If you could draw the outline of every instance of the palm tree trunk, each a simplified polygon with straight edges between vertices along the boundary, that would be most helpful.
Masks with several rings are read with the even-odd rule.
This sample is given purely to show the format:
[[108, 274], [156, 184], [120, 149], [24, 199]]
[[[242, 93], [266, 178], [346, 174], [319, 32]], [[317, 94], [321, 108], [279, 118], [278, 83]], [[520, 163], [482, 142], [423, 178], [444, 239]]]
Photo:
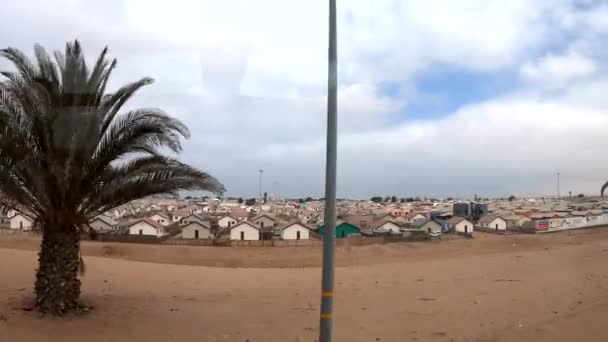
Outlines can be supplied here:
[[43, 235], [39, 257], [39, 267], [36, 274], [35, 290], [36, 298], [36, 306], [41, 312], [56, 315], [62, 315], [67, 312], [80, 308], [79, 300], [81, 283], [78, 277], [78, 273], [80, 264], [79, 243], [79, 233], [75, 230], [66, 231], [53, 229], [43, 229]]

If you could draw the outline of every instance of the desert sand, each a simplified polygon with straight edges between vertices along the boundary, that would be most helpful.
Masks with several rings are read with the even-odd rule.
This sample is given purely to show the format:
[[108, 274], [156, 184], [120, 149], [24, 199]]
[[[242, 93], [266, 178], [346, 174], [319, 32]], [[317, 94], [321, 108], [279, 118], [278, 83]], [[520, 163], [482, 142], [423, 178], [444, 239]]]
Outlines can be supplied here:
[[[608, 228], [541, 235], [522, 235], [500, 236], [476, 233], [476, 239], [339, 248], [335, 296], [335, 341], [608, 341], [608, 326], [603, 322], [608, 313]], [[82, 242], [88, 272], [83, 278], [83, 300], [96, 307], [91, 313], [59, 319], [21, 310], [31, 300], [38, 241], [33, 237], [0, 236], [0, 341], [242, 341], [315, 341], [317, 337], [321, 249], [315, 248], [241, 248], [162, 246]]]

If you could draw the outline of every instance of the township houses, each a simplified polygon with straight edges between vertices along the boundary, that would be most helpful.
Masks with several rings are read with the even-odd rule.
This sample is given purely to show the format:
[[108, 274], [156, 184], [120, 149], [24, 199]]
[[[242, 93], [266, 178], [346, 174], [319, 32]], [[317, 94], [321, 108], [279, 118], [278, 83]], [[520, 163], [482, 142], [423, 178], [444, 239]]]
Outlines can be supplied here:
[[158, 222], [150, 218], [147, 218], [142, 220], [137, 221], [128, 226], [129, 235], [140, 235], [161, 237], [167, 234], [165, 228], [165, 226]]
[[284, 240], [306, 240], [310, 239], [310, 229], [306, 226], [298, 222], [293, 222], [295, 223], [290, 223], [280, 228], [281, 234], [281, 238]]
[[9, 227], [12, 229], [27, 231], [31, 230], [32, 229], [34, 220], [30, 217], [24, 214], [20, 213], [16, 213], [15, 215], [10, 218], [10, 223]]
[[485, 215], [479, 219], [478, 222], [478, 227], [486, 229], [491, 229], [497, 231], [506, 231], [507, 227], [507, 221], [501, 217], [499, 216], [489, 215]]
[[473, 229], [473, 224], [471, 221], [464, 217], [459, 217], [455, 216], [448, 220], [448, 225], [449, 229], [458, 233], [473, 233], [474, 227]]
[[230, 240], [253, 241], [260, 240], [260, 228], [248, 222], [241, 222], [229, 228], [230, 230]]
[[88, 226], [96, 232], [104, 233], [109, 232], [116, 232], [118, 229], [118, 223], [113, 219], [107, 216], [103, 215], [98, 215], [91, 221], [90, 221]]
[[[181, 228], [181, 237], [184, 239], [208, 239], [212, 238], [211, 228], [209, 223], [207, 221], [191, 220], [187, 220], [188, 223]], [[191, 215], [191, 216], [199, 217], [195, 215]]]
[[238, 220], [235, 218], [229, 215], [225, 216], [224, 216], [219, 219], [218, 220], [218, 226], [222, 229], [226, 228], [230, 228], [234, 226], [238, 223]]
[[165, 215], [161, 213], [156, 213], [151, 216], [148, 218], [164, 226], [171, 224], [171, 220]]

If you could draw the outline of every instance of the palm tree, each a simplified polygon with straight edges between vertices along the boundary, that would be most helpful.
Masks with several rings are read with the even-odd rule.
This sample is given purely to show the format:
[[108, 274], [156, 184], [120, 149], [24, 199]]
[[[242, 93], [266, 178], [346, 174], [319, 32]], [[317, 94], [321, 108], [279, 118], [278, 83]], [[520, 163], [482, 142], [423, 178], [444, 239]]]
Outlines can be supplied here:
[[181, 152], [181, 138], [189, 138], [189, 131], [184, 124], [155, 108], [138, 109], [122, 113], [121, 108], [141, 88], [153, 82], [151, 78], [145, 78], [126, 85], [111, 93], [105, 93], [109, 78], [116, 65], [116, 60], [107, 60], [105, 48], [92, 66], [87, 65], [79, 41], [66, 43], [65, 53], [55, 52], [53, 60], [40, 45], [35, 45], [35, 58], [33, 62], [22, 52], [14, 48], [0, 49], [0, 54], [14, 65], [15, 71], [2, 71], [0, 82], [0, 189], [3, 205], [31, 215], [42, 232], [42, 240], [35, 283], [36, 307], [43, 312], [58, 315], [81, 308], [79, 270], [81, 263], [79, 244], [80, 234], [91, 218], [135, 199], [156, 194], [177, 192], [181, 190], [204, 190], [221, 194], [224, 190], [223, 185], [211, 176], [161, 153], [162, 149]]

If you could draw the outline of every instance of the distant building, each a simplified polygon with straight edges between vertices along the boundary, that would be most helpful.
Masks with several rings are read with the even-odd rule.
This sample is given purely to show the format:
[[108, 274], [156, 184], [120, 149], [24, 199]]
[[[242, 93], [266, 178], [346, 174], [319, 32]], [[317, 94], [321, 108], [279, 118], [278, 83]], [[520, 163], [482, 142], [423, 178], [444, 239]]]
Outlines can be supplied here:
[[488, 213], [488, 206], [487, 204], [472, 202], [464, 202], [460, 203], [453, 203], [453, 216], [458, 217], [466, 217], [476, 221], [481, 217]]

